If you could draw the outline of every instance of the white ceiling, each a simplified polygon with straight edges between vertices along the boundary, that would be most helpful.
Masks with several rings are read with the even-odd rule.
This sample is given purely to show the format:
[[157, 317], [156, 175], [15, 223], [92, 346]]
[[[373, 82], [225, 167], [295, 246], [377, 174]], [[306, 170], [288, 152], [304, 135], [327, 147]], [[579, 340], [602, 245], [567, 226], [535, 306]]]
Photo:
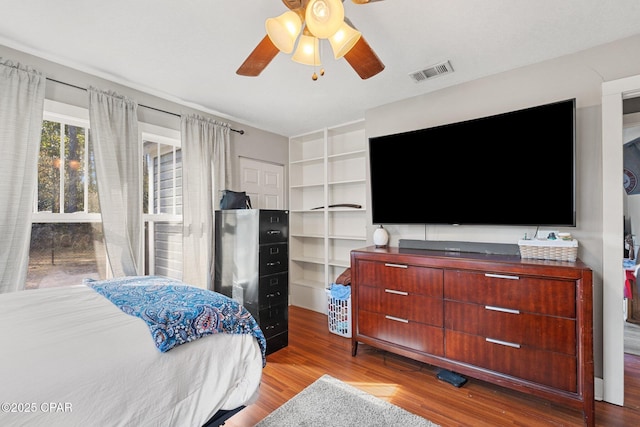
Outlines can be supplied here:
[[[314, 68], [293, 62], [288, 55], [280, 53], [258, 77], [240, 77], [234, 72], [265, 34], [264, 21], [287, 10], [281, 0], [66, 0], [55, 2], [48, 0], [0, 0], [0, 43], [185, 105], [194, 106], [224, 118], [287, 136], [294, 135], [363, 118], [365, 110], [481, 77], [574, 52], [640, 33], [640, 0], [383, 0], [361, 5], [344, 0], [345, 14], [361, 32], [386, 66], [382, 73], [362, 81], [344, 59], [334, 60], [326, 40], [322, 50], [325, 75], [314, 82], [311, 78]], [[455, 73], [416, 83], [409, 77], [410, 73], [447, 60], [451, 62]]]

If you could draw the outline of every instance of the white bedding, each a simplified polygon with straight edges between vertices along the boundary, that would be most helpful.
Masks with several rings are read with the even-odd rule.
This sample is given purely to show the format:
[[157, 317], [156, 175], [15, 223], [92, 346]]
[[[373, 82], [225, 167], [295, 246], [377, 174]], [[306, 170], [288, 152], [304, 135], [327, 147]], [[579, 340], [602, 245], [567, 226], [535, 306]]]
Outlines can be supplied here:
[[178, 346], [165, 353], [157, 350], [145, 321], [124, 313], [103, 296], [83, 285], [69, 287], [29, 290], [0, 295], [0, 415], [0, 426], [137, 426], [202, 426], [218, 409], [231, 409], [253, 402], [257, 395], [262, 373], [262, 356], [254, 335], [215, 334]]

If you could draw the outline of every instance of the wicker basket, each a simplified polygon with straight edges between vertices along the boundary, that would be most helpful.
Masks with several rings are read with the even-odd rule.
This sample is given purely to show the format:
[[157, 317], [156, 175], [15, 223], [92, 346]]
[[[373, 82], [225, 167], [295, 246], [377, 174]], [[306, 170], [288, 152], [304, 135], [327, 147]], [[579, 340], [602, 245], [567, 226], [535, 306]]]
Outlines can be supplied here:
[[569, 261], [573, 262], [577, 260], [578, 244], [577, 240], [573, 239], [568, 241], [562, 240], [521, 240], [518, 242], [521, 258], [541, 259], [548, 260]]

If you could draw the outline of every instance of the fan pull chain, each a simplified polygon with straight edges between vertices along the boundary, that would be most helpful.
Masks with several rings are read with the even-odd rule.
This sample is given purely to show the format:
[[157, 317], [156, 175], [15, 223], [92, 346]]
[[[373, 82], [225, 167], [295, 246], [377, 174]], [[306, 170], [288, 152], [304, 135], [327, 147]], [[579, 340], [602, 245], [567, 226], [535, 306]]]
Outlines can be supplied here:
[[[312, 81], [316, 81], [318, 80], [318, 76], [316, 72], [315, 53], [314, 51], [314, 72], [312, 76]], [[322, 63], [322, 56], [323, 56], [322, 52], [322, 48], [320, 47], [319, 46], [319, 51], [320, 63]], [[320, 69], [320, 76], [324, 76], [325, 72], [324, 68], [322, 66]], [[320, 39], [318, 45], [320, 46], [320, 44], [321, 40]]]

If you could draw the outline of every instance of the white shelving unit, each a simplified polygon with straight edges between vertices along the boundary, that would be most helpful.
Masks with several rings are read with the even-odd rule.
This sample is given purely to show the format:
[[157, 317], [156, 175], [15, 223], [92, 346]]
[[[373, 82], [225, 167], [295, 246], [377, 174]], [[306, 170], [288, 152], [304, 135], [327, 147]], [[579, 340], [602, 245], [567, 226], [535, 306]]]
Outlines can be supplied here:
[[[325, 313], [327, 309], [326, 289], [350, 264], [350, 250], [365, 246], [367, 241], [366, 174], [366, 144], [364, 121], [358, 121], [290, 138], [289, 146], [290, 220], [290, 267], [289, 274], [290, 300], [292, 304]], [[346, 203], [360, 205], [361, 208], [327, 206]]]

